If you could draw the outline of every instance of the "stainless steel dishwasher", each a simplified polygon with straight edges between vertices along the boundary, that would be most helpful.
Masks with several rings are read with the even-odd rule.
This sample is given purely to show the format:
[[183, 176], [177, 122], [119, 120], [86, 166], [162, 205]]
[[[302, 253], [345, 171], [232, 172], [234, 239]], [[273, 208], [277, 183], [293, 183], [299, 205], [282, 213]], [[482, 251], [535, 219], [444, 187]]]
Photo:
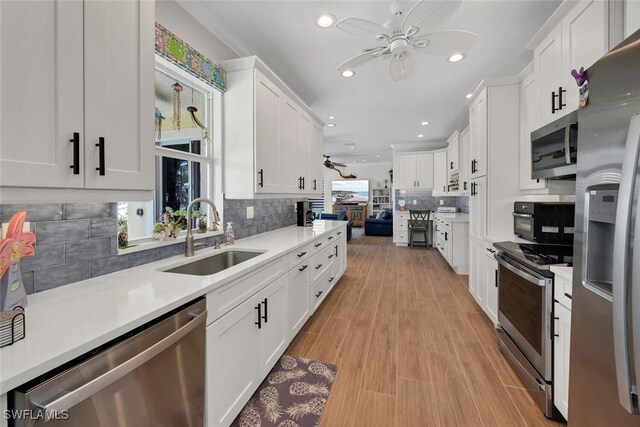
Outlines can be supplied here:
[[39, 378], [11, 392], [9, 396], [9, 405], [15, 417], [11, 425], [18, 426], [79, 426], [122, 427], [169, 426], [202, 427], [204, 423], [205, 373], [205, 332], [206, 306], [204, 298], [179, 309], [109, 345], [79, 359], [71, 366], [66, 366], [49, 377]]

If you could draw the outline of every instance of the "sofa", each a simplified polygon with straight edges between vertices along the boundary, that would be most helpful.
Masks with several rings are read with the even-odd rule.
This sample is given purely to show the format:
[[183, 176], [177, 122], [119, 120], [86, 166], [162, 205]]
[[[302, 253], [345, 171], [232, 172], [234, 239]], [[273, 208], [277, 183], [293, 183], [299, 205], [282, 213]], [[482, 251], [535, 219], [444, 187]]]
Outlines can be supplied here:
[[[347, 221], [346, 212], [341, 210], [338, 214], [325, 213], [321, 213], [319, 219], [326, 220], [343, 221]], [[347, 225], [347, 241], [350, 241], [352, 237], [352, 233], [353, 221], [348, 220]]]
[[392, 212], [388, 209], [386, 209], [379, 214], [371, 216], [365, 220], [365, 235], [370, 236], [393, 236], [393, 219]]

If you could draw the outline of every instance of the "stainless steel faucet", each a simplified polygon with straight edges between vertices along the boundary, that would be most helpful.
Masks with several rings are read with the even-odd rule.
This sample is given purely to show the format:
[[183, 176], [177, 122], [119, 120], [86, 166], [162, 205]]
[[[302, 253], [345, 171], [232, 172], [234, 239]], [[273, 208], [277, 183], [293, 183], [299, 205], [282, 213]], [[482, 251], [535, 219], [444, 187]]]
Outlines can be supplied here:
[[185, 257], [193, 257], [196, 247], [204, 247], [207, 245], [203, 244], [194, 245], [194, 239], [192, 230], [191, 226], [192, 220], [192, 212], [193, 208], [196, 203], [202, 202], [206, 203], [210, 205], [213, 211], [213, 222], [218, 223], [220, 220], [218, 212], [216, 207], [214, 203], [210, 199], [204, 198], [196, 198], [188, 205], [187, 212], [187, 234], [185, 242]]

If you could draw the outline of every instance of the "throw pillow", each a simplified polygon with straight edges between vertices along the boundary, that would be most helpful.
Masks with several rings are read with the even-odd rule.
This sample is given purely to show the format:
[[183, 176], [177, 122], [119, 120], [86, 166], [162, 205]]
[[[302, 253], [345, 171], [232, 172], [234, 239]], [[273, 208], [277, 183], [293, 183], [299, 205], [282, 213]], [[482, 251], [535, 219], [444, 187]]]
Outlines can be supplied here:
[[381, 211], [377, 213], [376, 218], [377, 219], [385, 219], [383, 218], [385, 213], [384, 211], [383, 211]]
[[392, 219], [392, 215], [390, 211], [388, 210], [384, 210], [385, 211], [381, 212], [382, 214], [382, 219], [383, 219], [387, 220]]

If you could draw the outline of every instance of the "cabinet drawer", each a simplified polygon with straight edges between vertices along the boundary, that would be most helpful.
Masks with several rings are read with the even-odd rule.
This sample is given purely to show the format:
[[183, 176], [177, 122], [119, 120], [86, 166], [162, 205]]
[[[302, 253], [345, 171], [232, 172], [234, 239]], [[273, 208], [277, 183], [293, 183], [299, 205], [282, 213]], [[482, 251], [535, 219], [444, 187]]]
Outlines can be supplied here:
[[394, 238], [396, 242], [403, 243], [407, 243], [408, 241], [408, 235], [407, 231], [399, 230], [398, 231], [394, 230]]
[[288, 266], [294, 266], [310, 257], [314, 253], [313, 246], [311, 243], [304, 245], [292, 252], [288, 256]]
[[318, 280], [320, 276], [324, 274], [331, 265], [334, 257], [329, 258], [329, 255], [335, 254], [331, 247], [325, 249], [321, 252], [315, 255], [311, 258], [310, 267], [313, 281]]
[[402, 230], [406, 230], [408, 227], [408, 221], [404, 220], [394, 220], [394, 229]]
[[572, 301], [571, 297], [572, 293], [572, 283], [564, 277], [556, 274], [554, 276], [554, 299], [567, 308], [571, 311], [572, 305]]
[[331, 284], [333, 283], [328, 280], [332, 279], [332, 271], [333, 270], [329, 269], [316, 281], [312, 284], [310, 295], [310, 306], [313, 307], [313, 312], [319, 306], [326, 297], [328, 293]]
[[272, 282], [287, 271], [287, 267], [286, 258], [283, 257], [249, 274], [207, 294], [206, 298], [208, 315], [207, 320], [208, 325], [247, 299], [258, 291]]

